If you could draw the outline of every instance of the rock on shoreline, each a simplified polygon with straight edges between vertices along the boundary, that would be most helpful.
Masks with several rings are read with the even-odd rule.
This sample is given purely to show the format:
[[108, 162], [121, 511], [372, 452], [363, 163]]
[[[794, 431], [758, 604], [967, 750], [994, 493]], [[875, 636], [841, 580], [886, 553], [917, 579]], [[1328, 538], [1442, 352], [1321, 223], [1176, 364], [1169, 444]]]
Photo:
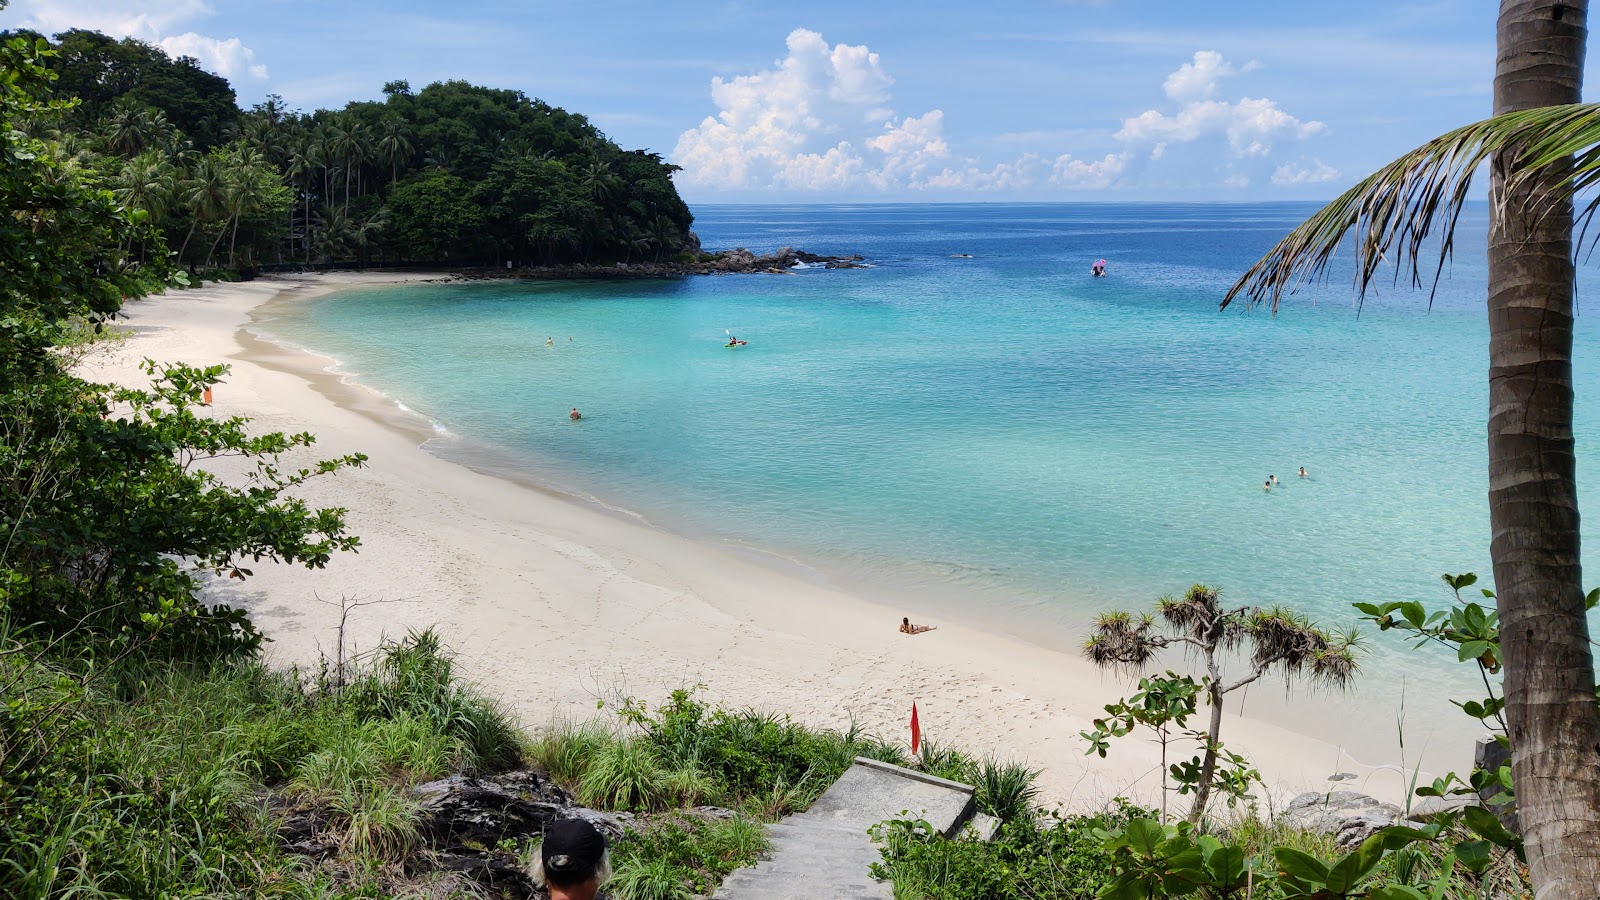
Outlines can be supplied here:
[[601, 278], [667, 278], [691, 275], [759, 274], [790, 274], [790, 270], [802, 264], [833, 269], [866, 268], [859, 254], [839, 256], [820, 255], [784, 246], [772, 254], [758, 255], [744, 248], [697, 254], [692, 261], [666, 261], [606, 264], [581, 264], [508, 268], [477, 268], [460, 270], [457, 277], [463, 280]]

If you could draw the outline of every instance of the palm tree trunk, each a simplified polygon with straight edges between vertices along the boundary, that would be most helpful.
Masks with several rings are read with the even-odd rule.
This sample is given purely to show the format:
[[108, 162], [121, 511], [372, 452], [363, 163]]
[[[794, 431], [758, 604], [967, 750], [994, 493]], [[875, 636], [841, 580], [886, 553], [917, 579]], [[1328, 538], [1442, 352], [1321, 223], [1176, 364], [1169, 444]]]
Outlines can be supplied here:
[[[1496, 159], [1492, 167], [1488, 269], [1490, 344], [1489, 492], [1493, 562], [1505, 665], [1506, 714], [1513, 750], [1513, 776], [1534, 891], [1541, 900], [1591, 899], [1600, 878], [1600, 724], [1581, 579], [1573, 430], [1572, 345], [1574, 278], [1571, 202], [1551, 202], [1548, 185], [1560, 175], [1508, 191], [1506, 174], [1518, 165], [1514, 150]], [[1497, 28], [1498, 52], [1493, 94], [1495, 113], [1580, 102], [1587, 1], [1502, 0]]]
[[217, 236], [208, 250], [205, 260], [202, 264], [202, 268], [209, 268], [211, 260], [223, 236], [227, 231], [228, 223], [224, 222], [222, 227], [219, 231]]
[[197, 214], [191, 224], [191, 227], [186, 234], [185, 238], [180, 247], [177, 257], [177, 263], [181, 268], [184, 252], [198, 225], [199, 219]]

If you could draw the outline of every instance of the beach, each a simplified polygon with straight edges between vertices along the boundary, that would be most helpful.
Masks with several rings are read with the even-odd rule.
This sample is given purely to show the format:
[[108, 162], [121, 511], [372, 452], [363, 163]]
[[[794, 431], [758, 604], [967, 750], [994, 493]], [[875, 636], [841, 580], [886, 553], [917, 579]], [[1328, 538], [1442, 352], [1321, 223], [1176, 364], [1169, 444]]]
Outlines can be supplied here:
[[[329, 371], [334, 361], [263, 340], [247, 330], [266, 305], [299, 302], [345, 288], [408, 278], [388, 273], [303, 276], [177, 291], [128, 304], [120, 324], [132, 333], [95, 351], [82, 365], [90, 378], [137, 385], [141, 358], [232, 367], [215, 392], [214, 415], [250, 417], [256, 429], [314, 433], [318, 458], [364, 452], [367, 466], [313, 481], [301, 495], [312, 505], [343, 507], [362, 547], [318, 570], [260, 563], [247, 581], [213, 581], [209, 598], [246, 609], [268, 638], [268, 662], [307, 667], [336, 652], [342, 600], [348, 605], [345, 652], [365, 651], [408, 630], [434, 626], [457, 653], [460, 670], [510, 705], [528, 728], [604, 715], [624, 696], [658, 704], [674, 689], [701, 685], [708, 701], [790, 715], [809, 725], [842, 728], [852, 724], [883, 737], [905, 737], [913, 701], [925, 734], [941, 744], [1039, 767], [1042, 800], [1076, 810], [1093, 810], [1119, 794], [1152, 800], [1160, 778], [1159, 747], [1137, 735], [1115, 742], [1107, 760], [1087, 755], [1080, 735], [1107, 703], [1134, 691], [1128, 679], [1100, 672], [1082, 659], [963, 621], [936, 620], [937, 631], [907, 637], [896, 630], [902, 616], [925, 617], [714, 544], [689, 539], [570, 496], [487, 474], [432, 455], [419, 446], [435, 434], [430, 423], [356, 380]], [[1275, 803], [1299, 792], [1349, 788], [1398, 802], [1410, 773], [1366, 765], [1335, 746], [1258, 719], [1229, 716], [1221, 733], [1230, 747], [1247, 753], [1266, 779]], [[1355, 779], [1329, 782], [1334, 773], [1354, 773]]]

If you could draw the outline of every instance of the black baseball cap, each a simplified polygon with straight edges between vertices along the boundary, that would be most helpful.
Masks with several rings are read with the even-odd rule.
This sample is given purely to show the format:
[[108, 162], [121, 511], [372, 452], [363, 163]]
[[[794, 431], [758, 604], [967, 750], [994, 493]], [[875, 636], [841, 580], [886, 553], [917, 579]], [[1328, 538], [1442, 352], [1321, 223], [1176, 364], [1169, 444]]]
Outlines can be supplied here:
[[546, 878], [560, 886], [583, 882], [594, 875], [604, 856], [607, 846], [605, 838], [593, 825], [582, 819], [570, 818], [553, 822], [546, 831], [540, 852]]

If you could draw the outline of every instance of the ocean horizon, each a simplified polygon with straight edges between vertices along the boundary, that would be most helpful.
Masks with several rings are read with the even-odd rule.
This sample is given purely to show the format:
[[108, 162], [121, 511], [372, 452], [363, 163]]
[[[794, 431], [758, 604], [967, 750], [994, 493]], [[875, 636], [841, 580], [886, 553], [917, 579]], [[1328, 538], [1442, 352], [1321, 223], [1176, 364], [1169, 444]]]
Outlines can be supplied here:
[[[1458, 229], [1455, 258], [1434, 292], [1385, 282], [1359, 306], [1341, 269], [1323, 287], [1287, 298], [1281, 311], [1216, 309], [1234, 279], [1318, 204], [1074, 203], [699, 206], [696, 227], [705, 247], [863, 255], [870, 268], [659, 280], [515, 281], [362, 287], [289, 308], [263, 325], [266, 335], [338, 359], [339, 370], [436, 423], [429, 450], [627, 511], [663, 528], [744, 549], [905, 608], [914, 619], [957, 616], [1070, 651], [1096, 611], [1148, 608], [1157, 597], [1207, 582], [1233, 603], [1291, 606], [1331, 629], [1356, 623], [1352, 602], [1414, 599], [1438, 606], [1449, 601], [1440, 573], [1474, 571], [1490, 587], [1485, 444], [1487, 329], [1483, 310], [1485, 209], [1470, 205]], [[1445, 654], [1418, 651], [1369, 627], [1368, 675], [1346, 707], [1414, 685], [1412, 709], [1437, 704], [1440, 690], [1470, 696], [1473, 675]], [[1582, 439], [1600, 419], [1596, 334], [1579, 315], [1575, 351], [1580, 502], [1593, 505], [1596, 450]], [[1416, 714], [1456, 732], [1449, 707]], [[1110, 277], [1092, 278], [1090, 264], [1106, 258]], [[728, 350], [729, 333], [749, 343]]]

